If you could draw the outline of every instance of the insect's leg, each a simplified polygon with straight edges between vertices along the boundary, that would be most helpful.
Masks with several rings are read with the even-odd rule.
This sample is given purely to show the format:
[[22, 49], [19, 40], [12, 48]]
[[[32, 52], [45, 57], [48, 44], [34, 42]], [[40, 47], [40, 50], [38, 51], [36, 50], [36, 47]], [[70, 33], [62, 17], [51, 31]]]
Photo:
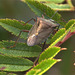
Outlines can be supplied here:
[[15, 42], [13, 46], [8, 47], [6, 48], [11, 48], [15, 47], [19, 39], [22, 32], [30, 32], [27, 30], [21, 30], [16, 41]]
[[[40, 55], [35, 59], [33, 67], [34, 66], [35, 66], [38, 60]], [[46, 43], [46, 39], [42, 47], [42, 52], [40, 54], [44, 51], [45, 45]]]
[[[40, 55], [35, 59], [33, 66], [33, 68], [36, 64], [38, 60]], [[41, 54], [41, 53], [40, 52], [40, 54]]]
[[21, 25], [25, 25], [32, 20], [34, 20], [35, 23], [36, 19], [32, 18], [31, 19], [26, 22], [27, 23], [25, 23]]
[[44, 51], [46, 43], [46, 39], [42, 47], [42, 53]]
[[[58, 11], [59, 10], [57, 10], [54, 14], [53, 16], [52, 14], [51, 20]], [[66, 22], [62, 17], [61, 19], [62, 21], [66, 23]], [[61, 21], [60, 20], [60, 22], [61, 22]]]
[[59, 30], [60, 24], [58, 24], [57, 32]]

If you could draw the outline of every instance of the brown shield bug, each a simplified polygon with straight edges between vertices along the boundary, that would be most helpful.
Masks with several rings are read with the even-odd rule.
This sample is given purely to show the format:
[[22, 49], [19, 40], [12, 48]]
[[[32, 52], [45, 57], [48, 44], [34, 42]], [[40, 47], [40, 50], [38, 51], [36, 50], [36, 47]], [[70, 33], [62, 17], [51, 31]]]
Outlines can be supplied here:
[[[30, 30], [31, 31], [25, 30], [20, 31], [18, 38], [15, 42], [16, 43], [12, 46], [11, 47], [11, 48], [15, 46], [22, 32], [29, 32], [27, 42], [28, 47], [29, 46], [33, 46], [41, 43], [41, 42], [46, 40], [50, 35], [51, 34], [53, 33], [57, 26], [58, 27], [60, 26], [52, 21], [54, 20], [49, 19], [45, 19], [43, 15], [41, 16], [43, 17], [37, 17], [37, 19], [36, 20], [32, 18], [33, 19], [31, 19], [24, 24], [22, 25], [27, 25], [25, 24], [29, 22], [29, 21], [34, 20], [36, 22], [34, 24]], [[55, 14], [56, 12], [57, 12], [56, 10]], [[52, 17], [55, 15], [54, 13], [54, 15]]]
[[[35, 18], [34, 20], [33, 18], [28, 21], [23, 25], [27, 25], [25, 24], [27, 23], [32, 20], [32, 19], [35, 21], [35, 22], [31, 29], [29, 30], [31, 31], [25, 30], [20, 31], [18, 38], [15, 42], [16, 43], [12, 46], [10, 46], [10, 48], [14, 47], [16, 44], [22, 32], [29, 32], [27, 42], [28, 47], [29, 46], [33, 46], [39, 44], [43, 41], [44, 41], [53, 33], [57, 26], [58, 27], [60, 26], [52, 21], [54, 20], [46, 19], [45, 20], [44, 16], [40, 17], [37, 17], [36, 21]], [[34, 62], [34, 66], [37, 61], [39, 57], [38, 55], [38, 57]], [[44, 43], [42, 49], [43, 52], [44, 48], [45, 43]]]
[[37, 20], [36, 20], [34, 25], [33, 26], [30, 30], [28, 35], [27, 44], [29, 46], [33, 46], [38, 44], [41, 43], [41, 42], [46, 40], [50, 35], [51, 34], [53, 33], [55, 28], [59, 26], [58, 25], [54, 23], [53, 22], [53, 21], [45, 19], [44, 18], [44, 17], [39, 18], [41, 17], [37, 17]]

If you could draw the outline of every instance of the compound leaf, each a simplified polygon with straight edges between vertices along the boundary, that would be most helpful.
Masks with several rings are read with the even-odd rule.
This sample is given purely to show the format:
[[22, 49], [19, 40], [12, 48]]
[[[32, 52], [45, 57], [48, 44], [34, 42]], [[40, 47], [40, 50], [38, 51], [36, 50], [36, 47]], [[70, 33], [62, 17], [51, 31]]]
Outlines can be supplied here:
[[[22, 24], [24, 24], [24, 22], [21, 22], [21, 23], [17, 20], [14, 19], [12, 21], [11, 19], [0, 19], [0, 24], [3, 28], [15, 35], [18, 36], [21, 30], [30, 30], [31, 27], [33, 26], [29, 24], [27, 24], [24, 26]], [[21, 34], [21, 38], [23, 38], [26, 39], [27, 38], [27, 35], [28, 33], [22, 32], [22, 34]], [[21, 24], [21, 23], [23, 23]]]
[[[25, 1], [29, 7], [30, 7], [33, 12], [36, 12], [34, 13], [41, 17], [42, 15], [42, 13], [45, 17], [46, 18], [50, 19], [50, 18], [56, 21], [58, 23], [63, 26], [65, 25], [65, 23], [62, 19], [61, 15], [57, 13], [55, 15], [53, 14], [56, 12], [49, 7], [47, 6], [46, 5], [34, 0], [25, 0]], [[54, 15], [53, 18], [52, 15]], [[51, 17], [52, 17], [52, 18], [51, 18]]]
[[0, 43], [0, 53], [4, 55], [12, 56], [16, 56], [17, 58], [17, 56], [22, 57], [36, 57], [40, 54], [41, 50], [41, 47], [37, 46], [28, 47], [30, 46], [28, 46], [24, 43], [17, 43], [15, 47], [11, 48], [6, 48], [14, 45], [13, 44], [16, 42], [12, 41], [8, 42], [10, 41], [3, 41], [1, 42]]
[[44, 73], [49, 69], [56, 63], [59, 61], [55, 59], [45, 59], [45, 60], [41, 62], [36, 66], [28, 72], [27, 73], [26, 75], [42, 75]]
[[45, 49], [45, 51], [41, 53], [40, 57], [39, 58], [39, 63], [43, 60], [50, 58], [51, 59], [55, 56], [60, 52], [60, 47], [53, 47]]
[[33, 66], [33, 62], [27, 59], [22, 58], [18, 57], [12, 57], [8, 56], [0, 55], [0, 68], [4, 68], [1, 70], [6, 71], [14, 71], [15, 72], [20, 71], [24, 71], [29, 69]]

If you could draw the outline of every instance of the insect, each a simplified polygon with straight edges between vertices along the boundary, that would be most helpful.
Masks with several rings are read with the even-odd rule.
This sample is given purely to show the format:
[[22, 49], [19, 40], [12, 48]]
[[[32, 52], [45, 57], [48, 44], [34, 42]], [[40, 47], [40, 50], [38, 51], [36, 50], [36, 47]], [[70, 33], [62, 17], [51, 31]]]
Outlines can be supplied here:
[[[56, 28], [56, 27], [60, 27], [51, 20], [43, 18], [45, 17], [43, 16], [41, 17], [37, 17], [36, 21], [35, 18], [34, 20], [33, 18], [28, 21], [23, 25], [27, 25], [25, 24], [27, 23], [32, 20], [32, 19], [35, 21], [35, 22], [31, 29], [29, 30], [31, 31], [25, 30], [20, 31], [19, 36], [18, 34], [18, 38], [15, 42], [14, 45], [9, 48], [11, 48], [15, 46], [16, 46], [16, 44], [22, 32], [29, 32], [27, 42], [28, 47], [29, 46], [33, 46], [39, 44], [43, 41], [44, 41], [53, 33]], [[34, 66], [39, 58], [39, 55], [34, 62]], [[42, 48], [42, 52], [44, 50], [45, 42], [44, 43]]]
[[39, 18], [41, 17], [37, 17], [37, 19], [35, 23], [29, 32], [27, 42], [28, 47], [29, 46], [33, 46], [38, 44], [42, 42], [43, 41], [44, 41], [49, 37], [51, 33], [53, 33], [55, 28], [59, 26], [58, 25], [54, 23], [50, 20], [44, 19], [44, 17]]
[[[45, 19], [43, 15], [41, 16], [43, 17], [37, 17], [36, 21], [34, 18], [33, 20], [33, 18], [28, 21], [24, 24], [22, 25], [26, 25], [29, 21], [34, 20], [35, 22], [31, 29], [29, 30], [31, 31], [25, 30], [20, 31], [20, 32], [16, 41], [15, 42], [13, 46], [10, 46], [10, 48], [15, 47], [16, 44], [22, 32], [29, 32], [27, 42], [28, 47], [29, 46], [33, 46], [39, 44], [43, 41], [44, 41], [53, 33], [56, 28], [56, 27], [60, 27], [58, 25], [54, 23], [51, 19]], [[56, 12], [57, 12], [56, 10], [55, 14]], [[52, 17], [55, 15], [54, 13], [54, 15]]]

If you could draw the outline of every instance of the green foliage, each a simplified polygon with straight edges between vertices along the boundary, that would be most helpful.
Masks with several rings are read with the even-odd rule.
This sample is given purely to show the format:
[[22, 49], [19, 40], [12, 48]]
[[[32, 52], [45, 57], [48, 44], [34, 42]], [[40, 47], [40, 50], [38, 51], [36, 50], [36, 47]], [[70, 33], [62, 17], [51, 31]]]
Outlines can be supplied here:
[[29, 71], [26, 75], [41, 75], [54, 65], [57, 61], [58, 63], [58, 60], [54, 59], [45, 59], [45, 60], [39, 63], [39, 64]]
[[10, 73], [7, 75], [16, 75], [18, 74]]
[[[64, 11], [62, 10], [66, 11], [70, 11], [70, 10], [74, 11], [75, 10], [73, 4], [72, 5], [72, 0], [68, 0], [65, 2], [65, 0], [35, 0], [40, 2], [55, 10]], [[64, 1], [65, 3], [63, 3]]]
[[8, 73], [4, 72], [0, 72], [0, 75], [6, 75]]
[[0, 43], [0, 53], [5, 55], [12, 56], [26, 57], [37, 57], [40, 53], [41, 52], [41, 48], [38, 46], [34, 46], [30, 47], [26, 45], [28, 44], [22, 43], [17, 43], [15, 47], [11, 48], [6, 48], [12, 46], [14, 46], [12, 45], [16, 42], [12, 41], [8, 42], [9, 41], [3, 41], [1, 42]]
[[62, 4], [58, 5], [60, 4], [50, 3], [46, 3], [44, 4], [52, 8], [53, 9], [58, 10], [62, 10], [60, 11], [65, 10], [71, 10], [71, 7], [67, 4]]
[[[62, 43], [68, 38], [70, 37], [71, 33], [67, 38], [68, 33], [69, 35], [69, 32], [71, 32], [71, 29], [73, 33], [75, 30], [75, 23], [72, 24], [71, 23], [73, 21], [75, 21], [75, 20], [73, 20], [71, 21], [70, 21], [65, 25], [70, 24], [71, 24], [70, 26], [63, 34], [62, 32], [61, 36], [56, 39], [50, 46], [50, 47], [53, 46], [54, 46], [58, 43]], [[54, 37], [53, 35], [53, 39], [56, 35], [57, 36], [61, 34], [56, 33]], [[66, 39], [65, 40], [65, 37], [67, 37]], [[60, 30], [59, 31], [60, 33]], [[58, 46], [59, 46], [59, 45], [58, 44]]]
[[46, 1], [50, 2], [59, 3], [61, 3], [65, 0], [35, 0], [38, 1], [43, 1], [48, 2]]
[[51, 40], [50, 38], [50, 43], [52, 43], [62, 35], [63, 35], [64, 32], [65, 34], [65, 28], [62, 28], [59, 30], [58, 31], [52, 38]]
[[71, 19], [73, 20], [69, 20], [69, 21], [65, 26], [66, 30], [70, 28], [69, 27], [73, 24], [75, 24], [75, 19]]
[[2, 70], [7, 71], [16, 71], [14, 72], [20, 71], [24, 71], [29, 69], [33, 66], [33, 62], [27, 59], [22, 58], [18, 57], [12, 57], [8, 56], [0, 55], [0, 68], [3, 67], [5, 68]]
[[[47, 48], [41, 53], [42, 48], [41, 47], [36, 45], [37, 46], [34, 46], [30, 47], [26, 45], [28, 44], [24, 43], [18, 42], [15, 47], [11, 48], [10, 47], [11, 45], [12, 47], [15, 42], [13, 41], [0, 41], [0, 70], [7, 71], [15, 71], [13, 72], [24, 71], [28, 70], [30, 71], [25, 74], [28, 75], [40, 75], [44, 73], [49, 69], [56, 63], [61, 60], [55, 59], [54, 58], [62, 49], [59, 47], [57, 46], [59, 46], [63, 43], [74, 34], [75, 34], [75, 19], [71, 20], [67, 23], [63, 22], [62, 19], [61, 15], [57, 13], [56, 13], [52, 19], [56, 21], [54, 22], [56, 22], [62, 25], [63, 26], [65, 26], [65, 28], [63, 28], [59, 29], [56, 33], [50, 40], [50, 46]], [[0, 25], [5, 29], [15, 35], [18, 36], [20, 31], [23, 30], [31, 30], [29, 29], [33, 26], [29, 24], [27, 24], [24, 26], [21, 24], [22, 22], [24, 25], [24, 23], [22, 20], [20, 24], [20, 22], [19, 21], [14, 19], [15, 20], [7, 19], [0, 19]], [[42, 16], [40, 15], [44, 14], [45, 18], [50, 19], [50, 17], [56, 12], [49, 7], [44, 4], [41, 3], [37, 1], [31, 0], [25, 0], [25, 1], [27, 4], [31, 9], [32, 10], [39, 16]], [[33, 67], [33, 63], [32, 61], [28, 59], [30, 57], [37, 57], [39, 56], [38, 64]], [[28, 34], [24, 32], [21, 34], [21, 38], [22, 38], [26, 39]], [[26, 56], [28, 58], [27, 59], [25, 58]], [[33, 68], [30, 70], [28, 69]], [[40, 53], [40, 57], [39, 55]], [[9, 75], [11, 75], [10, 73]]]
[[54, 15], [55, 11], [54, 11], [49, 7], [43, 4], [33, 0], [26, 0], [26, 2], [33, 12], [35, 12], [35, 14], [38, 14], [36, 15], [41, 16], [42, 14], [46, 17], [44, 18], [48, 18], [48, 19], [52, 17], [53, 14], [54, 16], [52, 19], [56, 21], [58, 23], [63, 26], [65, 25], [64, 21], [62, 21], [62, 19], [61, 15], [57, 13]]
[[13, 73], [1, 72], [0, 71], [0, 75], [16, 75], [18, 74]]
[[53, 47], [45, 49], [45, 51], [41, 53], [40, 57], [39, 58], [39, 63], [43, 60], [51, 58], [49, 59], [51, 59], [57, 55], [58, 53], [59, 51], [60, 53], [60, 47]]
[[[22, 21], [21, 24], [18, 20], [12, 19], [14, 20], [8, 19], [0, 19], [0, 25], [5, 29], [15, 35], [18, 36], [21, 30], [31, 30], [29, 29], [33, 26], [29, 24], [24, 25], [26, 26], [21, 25], [25, 23]], [[21, 39], [22, 38], [26, 39], [27, 37], [27, 33], [23, 32], [21, 35]]]

